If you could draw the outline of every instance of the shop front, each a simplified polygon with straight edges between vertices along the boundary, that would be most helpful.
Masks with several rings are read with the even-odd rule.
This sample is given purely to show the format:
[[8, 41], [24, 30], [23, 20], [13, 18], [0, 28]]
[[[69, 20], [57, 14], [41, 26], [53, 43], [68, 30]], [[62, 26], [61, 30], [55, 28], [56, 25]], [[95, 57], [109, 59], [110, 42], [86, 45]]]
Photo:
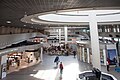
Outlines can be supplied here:
[[42, 50], [41, 52], [42, 46], [40, 44], [38, 45], [32, 45], [20, 47], [8, 50], [6, 50], [3, 52], [0, 53], [3, 55], [0, 55], [0, 64], [1, 62], [0, 69], [1, 69], [0, 72], [1, 76], [0, 77], [1, 79], [5, 77], [6, 77], [6, 75], [10, 73], [15, 71], [19, 71], [21, 69], [29, 67], [38, 63], [43, 60], [42, 59], [42, 57], [41, 59], [43, 52]]
[[[111, 59], [110, 60], [110, 65], [116, 65], [116, 61], [118, 57], [117, 55], [116, 46], [115, 44], [100, 44], [100, 59], [101, 65], [106, 65], [107, 61], [107, 58]], [[79, 43], [78, 46], [78, 51], [77, 49], [78, 55], [78, 59], [81, 61], [92, 64], [92, 60], [93, 62], [92, 57], [92, 53], [91, 49], [89, 45], [85, 44], [84, 45]]]
[[7, 63], [8, 59], [7, 54], [10, 52], [14, 52], [18, 50], [16, 49], [6, 49], [8, 50], [4, 50], [0, 51], [0, 79], [2, 79], [6, 77], [7, 73], [8, 64]]
[[91, 58], [92, 53], [91, 55], [91, 50], [88, 45], [82, 44], [78, 44], [78, 51], [77, 49], [78, 54], [78, 58], [79, 60], [84, 62], [91, 63], [92, 61], [91, 60], [92, 56]]

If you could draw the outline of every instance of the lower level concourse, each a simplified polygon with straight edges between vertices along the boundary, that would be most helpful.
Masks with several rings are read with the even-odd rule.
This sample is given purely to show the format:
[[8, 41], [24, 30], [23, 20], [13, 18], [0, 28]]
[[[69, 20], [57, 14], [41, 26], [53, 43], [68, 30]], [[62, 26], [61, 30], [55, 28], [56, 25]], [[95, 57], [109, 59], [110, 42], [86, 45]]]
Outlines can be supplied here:
[[[73, 55], [65, 56], [61, 56], [63, 55], [59, 56], [60, 63], [61, 61], [63, 64], [63, 72], [61, 76], [60, 73], [59, 66], [57, 69], [55, 62], [54, 64], [54, 60], [56, 56], [57, 55], [53, 55], [43, 54], [43, 60], [42, 62], [30, 67], [19, 70], [21, 71], [16, 71], [7, 75], [7, 77], [2, 80], [76, 80], [79, 76], [78, 74], [82, 72], [87, 70], [91, 70], [92, 68], [92, 66], [90, 64], [79, 61], [77, 57], [73, 58], [75, 57]], [[102, 66], [102, 71], [107, 73], [110, 74], [114, 75], [117, 79], [118, 80], [120, 79], [120, 73], [116, 72], [115, 71], [113, 67], [110, 67], [110, 71], [108, 73], [106, 67], [104, 66]]]
[[120, 80], [120, 0], [0, 0], [0, 80]]

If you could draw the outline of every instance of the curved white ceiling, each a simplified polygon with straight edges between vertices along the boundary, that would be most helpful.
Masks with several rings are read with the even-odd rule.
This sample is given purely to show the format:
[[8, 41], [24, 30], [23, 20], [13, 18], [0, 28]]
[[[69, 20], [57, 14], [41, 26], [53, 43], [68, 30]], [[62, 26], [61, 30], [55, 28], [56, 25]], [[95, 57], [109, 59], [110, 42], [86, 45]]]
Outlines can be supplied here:
[[115, 24], [113, 23], [117, 24], [120, 23], [120, 10], [87, 10], [81, 11], [75, 10], [77, 11], [73, 10], [70, 10], [66, 11], [56, 11], [41, 13], [28, 16], [26, 16], [20, 20], [27, 23], [36, 24], [55, 24], [60, 25], [58, 24], [67, 25], [89, 25], [90, 19], [89, 20], [89, 15], [92, 13], [96, 14], [96, 19], [99, 25], [100, 24]]
[[97, 14], [107, 14], [116, 13], [120, 12], [120, 10], [83, 10], [81, 11], [75, 11], [63, 12], [58, 13], [58, 14], [62, 14], [73, 15], [88, 15], [92, 12], [95, 12]]
[[51, 14], [45, 14], [47, 15], [38, 16], [39, 19], [46, 21], [59, 22], [88, 22], [87, 19], [88, 21], [88, 16], [87, 15], [85, 16], [77, 16], [79, 15], [73, 16], [65, 15]]
[[120, 21], [120, 19], [117, 17], [120, 17], [120, 10], [89, 10], [87, 11], [78, 11], [66, 12], [62, 12], [54, 14], [47, 14], [38, 16], [38, 18], [45, 21], [58, 22], [74, 22], [72, 23], [77, 22], [89, 22], [89, 14], [91, 13], [95, 13], [96, 15], [96, 19], [98, 22], [102, 22], [115, 21]]

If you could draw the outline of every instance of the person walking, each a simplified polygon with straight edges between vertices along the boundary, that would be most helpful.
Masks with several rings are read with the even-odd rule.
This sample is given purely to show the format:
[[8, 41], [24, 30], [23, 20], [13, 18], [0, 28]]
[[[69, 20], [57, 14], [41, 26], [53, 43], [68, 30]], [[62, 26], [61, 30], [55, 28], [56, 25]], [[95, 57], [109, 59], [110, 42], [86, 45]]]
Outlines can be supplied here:
[[74, 59], [76, 55], [76, 51], [73, 51]]
[[54, 60], [54, 63], [56, 63], [56, 67], [58, 67], [58, 64], [60, 60], [59, 61], [59, 56], [56, 56]]
[[111, 70], [110, 69], [110, 59], [108, 57], [107, 62], [107, 71]]
[[117, 57], [115, 56], [113, 59], [114, 62], [117, 68], [118, 64], [117, 61]]
[[61, 61], [59, 66], [60, 72], [61, 75], [63, 72], [63, 63]]

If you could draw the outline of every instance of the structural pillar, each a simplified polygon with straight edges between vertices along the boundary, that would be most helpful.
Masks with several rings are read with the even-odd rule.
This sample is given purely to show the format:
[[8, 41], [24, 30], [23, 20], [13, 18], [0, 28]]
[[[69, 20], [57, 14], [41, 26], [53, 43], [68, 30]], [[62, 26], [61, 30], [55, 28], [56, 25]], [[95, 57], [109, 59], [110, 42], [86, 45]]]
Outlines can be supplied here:
[[90, 63], [90, 59], [89, 48], [87, 48], [87, 57], [88, 63]]
[[61, 29], [59, 29], [59, 43], [61, 43]]
[[82, 49], [82, 59], [84, 63], [85, 61], [85, 57], [84, 50], [84, 46]]
[[78, 52], [77, 55], [79, 61], [80, 59], [80, 53], [81, 55], [80, 51], [80, 47], [78, 47], [77, 52]]
[[0, 79], [2, 79], [6, 77], [7, 73], [7, 55], [2, 55], [4, 56], [0, 57], [1, 61], [0, 62]]
[[41, 47], [41, 52], [40, 57], [40, 61], [43, 61], [43, 47]]
[[67, 41], [68, 35], [67, 36], [68, 32], [67, 26], [64, 27], [65, 39], [65, 50], [66, 48]]
[[64, 27], [64, 31], [65, 41], [65, 48], [66, 50], [67, 39], [68, 37], [67, 32], [68, 32], [67, 29], [68, 31], [67, 27]]
[[80, 59], [82, 62], [82, 47], [80, 47]]
[[106, 51], [107, 50], [103, 49], [103, 53], [104, 59], [104, 65], [107, 65], [106, 62], [107, 64], [106, 59], [107, 61], [106, 56]]
[[97, 23], [96, 14], [94, 12], [94, 11], [89, 14], [89, 19], [90, 33], [91, 41], [92, 55], [92, 61], [93, 67], [97, 68], [101, 70], [100, 57], [99, 43], [98, 30]]

